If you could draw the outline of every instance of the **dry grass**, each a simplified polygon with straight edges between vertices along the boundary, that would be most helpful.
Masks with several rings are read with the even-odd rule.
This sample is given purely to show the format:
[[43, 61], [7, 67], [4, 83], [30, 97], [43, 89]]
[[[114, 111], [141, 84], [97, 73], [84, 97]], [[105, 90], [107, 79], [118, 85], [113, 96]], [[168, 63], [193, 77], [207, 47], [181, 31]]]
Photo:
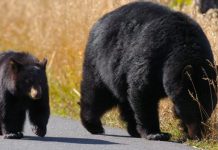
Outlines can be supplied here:
[[[40, 58], [47, 57], [49, 61], [47, 70], [49, 78], [52, 113], [55, 114], [77, 118], [79, 117], [79, 108], [77, 104], [80, 96], [79, 90], [81, 75], [81, 67], [83, 55], [83, 52], [90, 28], [97, 19], [105, 13], [133, 0], [109, 0], [105, 1], [97, 0], [86, 0], [82, 1], [78, 0], [25, 0], [0, 0], [0, 50], [12, 49], [28, 51]], [[218, 12], [212, 11], [204, 16], [197, 13], [196, 12], [192, 5], [191, 7], [187, 7], [182, 10], [194, 18], [201, 24], [209, 39], [211, 44], [217, 61], [218, 55]], [[160, 120], [162, 129], [170, 132], [177, 137], [181, 137], [181, 134], [177, 128], [177, 123], [173, 117], [171, 109], [172, 103], [167, 100], [160, 103]], [[119, 122], [117, 110], [114, 111], [107, 114], [103, 121], [113, 126], [123, 127], [124, 125]], [[218, 121], [215, 111], [212, 120], [213, 129], [211, 137], [217, 138], [217, 127]], [[207, 149], [214, 146], [213, 142], [206, 141]], [[170, 0], [155, 0], [168, 5]], [[196, 145], [205, 148], [204, 144], [198, 143], [191, 143], [192, 145]]]
[[25, 0], [21, 1], [13, 0], [1, 0], [0, 3], [1, 10], [0, 11], [0, 50], [13, 49], [17, 50], [28, 51], [40, 58], [47, 57], [49, 61], [48, 66], [48, 71], [51, 93], [51, 104], [53, 112], [59, 114], [73, 116], [78, 118], [78, 108], [76, 103], [79, 99], [79, 88], [81, 73], [82, 56], [83, 52], [90, 28], [95, 21], [102, 15], [110, 10], [128, 2], [128, 0], [110, 1], [106, 1], [86, 0], [82, 1], [76, 0], [67, 0], [63, 1], [59, 0]]

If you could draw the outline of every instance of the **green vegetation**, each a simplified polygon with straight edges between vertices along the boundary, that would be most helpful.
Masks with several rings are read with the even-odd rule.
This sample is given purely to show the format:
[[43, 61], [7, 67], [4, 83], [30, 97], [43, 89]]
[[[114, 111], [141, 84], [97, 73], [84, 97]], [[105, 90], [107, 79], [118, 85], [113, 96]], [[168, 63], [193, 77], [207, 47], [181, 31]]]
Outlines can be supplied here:
[[182, 5], [180, 4], [186, 5], [190, 5], [192, 2], [192, 0], [172, 0], [171, 3], [175, 5]]
[[174, 0], [170, 1], [170, 6], [174, 8], [178, 8], [181, 9], [184, 5], [188, 6], [186, 5], [191, 5], [192, 4], [192, 0]]

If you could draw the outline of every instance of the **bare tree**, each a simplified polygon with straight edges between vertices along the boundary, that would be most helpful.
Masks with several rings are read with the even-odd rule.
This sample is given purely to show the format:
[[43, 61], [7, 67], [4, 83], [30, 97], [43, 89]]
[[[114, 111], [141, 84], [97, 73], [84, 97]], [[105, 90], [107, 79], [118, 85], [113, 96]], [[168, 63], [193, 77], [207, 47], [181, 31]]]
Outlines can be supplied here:
[[202, 13], [206, 13], [208, 9], [209, 10], [211, 8], [218, 8], [218, 0], [195, 0], [196, 5], [199, 7], [199, 11]]

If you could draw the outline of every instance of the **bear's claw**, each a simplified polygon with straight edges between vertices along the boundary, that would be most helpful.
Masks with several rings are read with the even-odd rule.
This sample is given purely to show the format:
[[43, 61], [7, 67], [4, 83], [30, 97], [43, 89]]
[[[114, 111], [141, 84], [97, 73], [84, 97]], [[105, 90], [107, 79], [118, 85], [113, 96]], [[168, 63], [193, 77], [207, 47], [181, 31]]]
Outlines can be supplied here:
[[33, 127], [32, 130], [35, 135], [42, 137], [44, 137], [46, 133], [46, 129], [44, 129], [37, 127]]
[[168, 133], [157, 133], [155, 134], [148, 134], [145, 138], [149, 140], [165, 141], [168, 141], [171, 137], [172, 135]]
[[3, 138], [6, 139], [19, 139], [23, 138], [23, 133], [19, 132], [15, 133], [12, 133], [4, 134]]

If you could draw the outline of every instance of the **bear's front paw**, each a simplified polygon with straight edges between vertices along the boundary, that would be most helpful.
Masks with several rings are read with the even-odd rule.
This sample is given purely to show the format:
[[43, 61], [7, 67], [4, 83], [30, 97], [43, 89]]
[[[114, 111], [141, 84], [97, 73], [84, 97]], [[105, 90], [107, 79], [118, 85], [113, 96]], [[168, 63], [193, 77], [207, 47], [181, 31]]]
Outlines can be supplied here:
[[167, 141], [171, 138], [171, 134], [167, 133], [157, 133], [153, 134], [148, 134], [146, 137], [146, 139], [151, 140], [163, 141]]
[[46, 132], [46, 128], [40, 128], [35, 126], [35, 127], [32, 128], [33, 133], [38, 136], [43, 137], [45, 136]]
[[23, 133], [19, 132], [15, 133], [12, 133], [4, 134], [3, 138], [6, 139], [19, 139], [23, 138]]

